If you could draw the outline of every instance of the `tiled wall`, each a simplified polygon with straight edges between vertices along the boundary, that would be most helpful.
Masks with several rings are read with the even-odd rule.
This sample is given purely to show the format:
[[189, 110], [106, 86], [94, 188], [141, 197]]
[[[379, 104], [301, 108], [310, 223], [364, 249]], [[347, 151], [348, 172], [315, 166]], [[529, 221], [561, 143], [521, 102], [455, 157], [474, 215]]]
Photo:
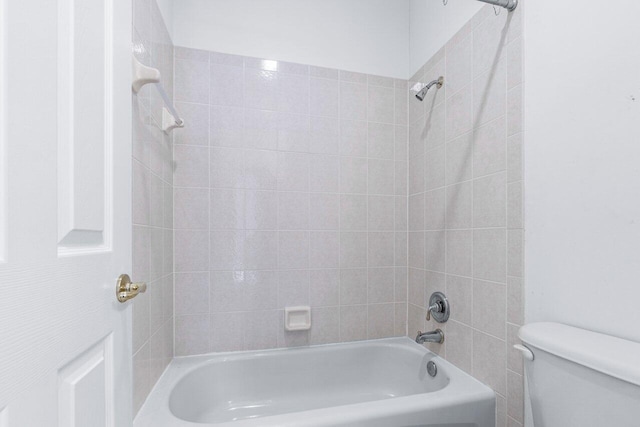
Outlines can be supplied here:
[[[175, 95], [178, 109], [185, 115], [187, 127], [175, 131], [174, 157], [176, 164], [174, 183], [176, 355], [314, 344], [402, 335], [406, 334], [407, 102], [406, 81], [302, 65], [181, 48], [175, 48]], [[309, 332], [284, 332], [284, 306], [311, 305], [313, 326]]]
[[[173, 174], [171, 137], [164, 134], [160, 129], [162, 102], [155, 87], [147, 84], [133, 99], [133, 267], [132, 280], [148, 282], [148, 290], [129, 303], [133, 305], [133, 399], [134, 414], [138, 411], [153, 386], [173, 356]], [[135, 53], [140, 62], [161, 70], [162, 82], [169, 94], [173, 94], [173, 47], [155, 0], [134, 0], [133, 44]]]
[[[444, 75], [446, 85], [440, 90], [432, 89], [422, 104], [413, 98], [409, 102], [409, 196], [408, 209], [409, 241], [408, 332], [413, 337], [418, 330], [430, 330], [440, 326], [445, 332], [446, 340], [443, 345], [430, 345], [430, 348], [493, 388], [497, 394], [498, 426], [517, 426], [523, 423], [523, 382], [521, 356], [511, 347], [515, 342], [517, 329], [522, 323], [522, 225], [522, 81], [521, 23], [522, 4], [513, 14], [503, 11], [496, 17], [492, 7], [486, 6], [425, 65], [411, 81], [427, 82]], [[451, 320], [443, 325], [424, 321], [429, 294], [438, 290], [445, 292], [452, 306]]]

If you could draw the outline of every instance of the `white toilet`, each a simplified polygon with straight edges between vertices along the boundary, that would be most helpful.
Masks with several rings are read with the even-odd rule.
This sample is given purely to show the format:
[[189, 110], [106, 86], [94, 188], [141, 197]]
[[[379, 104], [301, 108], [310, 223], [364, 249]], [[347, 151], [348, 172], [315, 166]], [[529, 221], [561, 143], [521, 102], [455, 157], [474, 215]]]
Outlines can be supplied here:
[[535, 427], [640, 427], [640, 343], [626, 340], [557, 323], [532, 323], [522, 327], [518, 334], [524, 345], [519, 347], [525, 358], [525, 369]]

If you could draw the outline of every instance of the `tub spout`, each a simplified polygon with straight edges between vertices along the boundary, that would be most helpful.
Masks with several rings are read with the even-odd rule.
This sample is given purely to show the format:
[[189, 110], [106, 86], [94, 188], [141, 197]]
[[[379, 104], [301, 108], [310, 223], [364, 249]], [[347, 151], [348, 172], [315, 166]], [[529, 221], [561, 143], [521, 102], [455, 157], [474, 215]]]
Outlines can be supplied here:
[[432, 342], [442, 344], [444, 341], [444, 332], [440, 329], [436, 329], [435, 331], [427, 332], [423, 333], [419, 331], [415, 341], [419, 344], [422, 344], [426, 342]]

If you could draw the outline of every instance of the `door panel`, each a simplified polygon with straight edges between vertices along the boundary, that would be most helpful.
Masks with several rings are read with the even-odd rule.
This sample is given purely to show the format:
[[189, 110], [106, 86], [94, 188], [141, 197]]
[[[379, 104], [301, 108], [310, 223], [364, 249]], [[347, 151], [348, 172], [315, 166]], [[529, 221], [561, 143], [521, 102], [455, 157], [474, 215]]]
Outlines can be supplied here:
[[131, 126], [130, 59], [131, 3], [127, 0], [0, 0], [0, 260], [0, 401], [0, 427], [91, 426], [131, 426], [131, 307], [116, 301], [115, 285], [118, 275], [131, 272]]

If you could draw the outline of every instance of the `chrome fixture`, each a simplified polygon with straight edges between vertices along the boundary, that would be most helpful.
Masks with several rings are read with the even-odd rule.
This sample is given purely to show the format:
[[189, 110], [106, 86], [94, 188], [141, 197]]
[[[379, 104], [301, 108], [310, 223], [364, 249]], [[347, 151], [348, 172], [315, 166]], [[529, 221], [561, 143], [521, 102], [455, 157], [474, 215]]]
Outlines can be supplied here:
[[429, 306], [427, 309], [426, 320], [430, 322], [432, 314], [435, 321], [439, 323], [445, 323], [449, 319], [450, 313], [450, 306], [446, 297], [442, 292], [434, 292], [431, 296], [429, 302]]
[[518, 0], [479, 0], [479, 1], [497, 6], [502, 7], [506, 9], [510, 12], [514, 11], [517, 8], [518, 4]]
[[437, 374], [437, 366], [434, 361], [429, 361], [427, 364], [427, 370], [428, 374], [432, 377], [435, 377]]
[[431, 87], [435, 85], [438, 89], [442, 87], [444, 80], [445, 79], [441, 76], [436, 80], [434, 80], [427, 84], [418, 91], [415, 96], [418, 100], [423, 101], [428, 91]]
[[440, 329], [436, 329], [435, 331], [427, 332], [423, 333], [419, 330], [415, 341], [419, 344], [422, 344], [426, 342], [437, 343], [441, 344], [444, 343], [444, 332]]

